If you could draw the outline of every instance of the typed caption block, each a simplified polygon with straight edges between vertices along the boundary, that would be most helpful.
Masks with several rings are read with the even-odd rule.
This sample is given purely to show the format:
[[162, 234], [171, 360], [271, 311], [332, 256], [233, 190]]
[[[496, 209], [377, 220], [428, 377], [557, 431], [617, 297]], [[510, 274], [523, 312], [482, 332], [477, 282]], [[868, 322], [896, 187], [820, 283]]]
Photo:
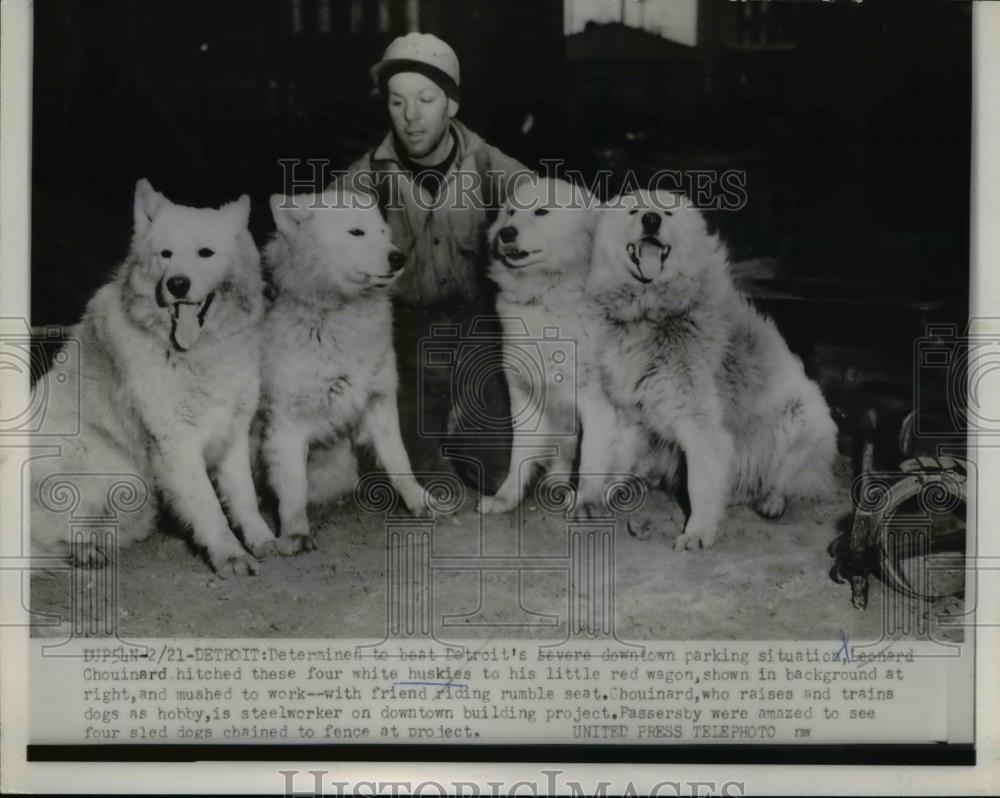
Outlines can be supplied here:
[[459, 743], [554, 742], [703, 743], [926, 742], [946, 739], [947, 677], [944, 664], [933, 648], [904, 643], [859, 650], [847, 642], [771, 643], [652, 643], [641, 646], [576, 645], [547, 647], [537, 642], [510, 641], [434, 647], [358, 645], [351, 641], [184, 640], [147, 640], [122, 646], [91, 641], [58, 647], [59, 656], [45, 656], [41, 640], [32, 641], [32, 741], [36, 743], [281, 742]]

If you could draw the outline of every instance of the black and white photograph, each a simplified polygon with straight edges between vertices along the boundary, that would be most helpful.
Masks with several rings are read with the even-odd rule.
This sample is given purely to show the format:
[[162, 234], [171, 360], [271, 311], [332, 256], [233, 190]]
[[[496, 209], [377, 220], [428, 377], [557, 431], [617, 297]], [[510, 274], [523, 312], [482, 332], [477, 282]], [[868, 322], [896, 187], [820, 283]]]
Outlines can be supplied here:
[[[386, 513], [412, 515], [433, 549], [430, 557], [463, 558], [467, 567], [435, 569], [421, 621], [449, 621], [450, 633], [568, 634], [567, 518], [600, 514], [609, 485], [624, 505], [610, 560], [593, 564], [614, 580], [613, 630], [624, 639], [802, 639], [875, 634], [886, 598], [914, 597], [932, 618], [963, 615], [963, 571], [927, 573], [923, 559], [964, 552], [964, 420], [956, 410], [956, 364], [968, 322], [969, 262], [971, 7], [967, 3], [857, 4], [686, 2], [308, 2], [159, 4], [52, 2], [36, 6], [32, 197], [32, 326], [65, 329], [71, 348], [45, 337], [39, 357], [64, 353], [39, 379], [48, 427], [79, 428], [59, 455], [32, 463], [31, 550], [93, 568], [117, 560], [121, 633], [134, 636], [367, 637], [382, 633], [386, 618]], [[32, 583], [32, 610], [68, 616], [70, 573]], [[892, 516], [917, 514], [928, 503], [928, 533], [886, 550]], [[117, 516], [114, 532], [72, 531], [72, 517]], [[868, 513], [864, 535], [852, 535], [858, 513]]]
[[[27, 696], [29, 761], [84, 761], [103, 745], [425, 745], [548, 744], [643, 747], [652, 763], [658, 746], [848, 745], [837, 765], [865, 761], [864, 745], [913, 745], [885, 764], [974, 764], [974, 645], [987, 625], [979, 580], [998, 566], [978, 533], [996, 411], [991, 382], [999, 324], [976, 294], [977, 213], [976, 46], [983, 3], [885, 0], [259, 0], [42, 0], [26, 5], [28, 140], [4, 164], [27, 175], [20, 313], [4, 305], [1, 349], [7, 384], [0, 428], [8, 502], [3, 531], [7, 597], [33, 658]], [[313, 790], [312, 775], [284, 770], [273, 790]], [[757, 788], [741, 779], [713, 781], [708, 794], [749, 794]]]

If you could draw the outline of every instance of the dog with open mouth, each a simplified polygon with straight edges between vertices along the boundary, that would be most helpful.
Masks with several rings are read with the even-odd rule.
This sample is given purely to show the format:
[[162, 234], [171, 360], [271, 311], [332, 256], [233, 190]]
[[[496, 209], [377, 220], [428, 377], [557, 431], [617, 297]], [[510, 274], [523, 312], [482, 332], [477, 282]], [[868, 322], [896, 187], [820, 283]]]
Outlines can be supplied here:
[[660, 226], [661, 219], [660, 215], [652, 211], [647, 211], [642, 216], [643, 234], [639, 239], [638, 248], [635, 242], [628, 242], [626, 249], [629, 259], [635, 268], [632, 272], [633, 276], [642, 284], [648, 284], [652, 282], [662, 269], [665, 262], [671, 251], [671, 245], [660, 240], [657, 236]]
[[369, 197], [333, 188], [319, 194], [272, 195], [271, 208], [277, 229], [263, 255], [278, 293], [264, 323], [263, 373], [264, 391], [259, 422], [262, 458], [269, 488], [276, 499], [280, 528], [278, 550], [287, 556], [317, 547], [307, 514], [308, 504], [323, 504], [353, 491], [358, 477], [357, 446], [370, 446], [410, 513], [426, 515], [432, 506], [424, 488], [415, 480], [401, 434], [397, 402], [397, 373], [393, 340], [392, 313], [388, 289], [403, 270], [407, 258], [391, 241], [387, 225]]
[[[606, 405], [580, 409], [583, 415], [612, 422], [584, 424], [580, 470], [592, 475], [627, 469], [669, 486], [684, 461], [690, 515], [674, 546], [685, 550], [713, 545], [727, 501], [748, 502], [766, 518], [780, 515], [790, 497], [821, 497], [831, 492], [836, 429], [819, 387], [807, 377], [800, 360], [792, 354], [773, 321], [761, 315], [734, 285], [726, 249], [687, 197], [672, 192], [641, 192], [609, 202], [595, 232], [592, 263], [585, 289], [596, 345], [595, 377], [604, 390], [585, 394], [590, 403], [606, 401]], [[600, 478], [581, 478], [577, 503], [584, 507], [601, 501]], [[623, 434], [615, 419], [625, 420], [627, 433]]]
[[[67, 539], [67, 521], [52, 498], [61, 483], [70, 482], [79, 497], [77, 514], [118, 518], [118, 545], [143, 538], [154, 529], [161, 509], [190, 530], [194, 544], [204, 549], [213, 568], [222, 576], [258, 573], [258, 557], [273, 549], [274, 536], [260, 515], [250, 467], [249, 426], [258, 405], [260, 381], [260, 326], [264, 303], [259, 254], [248, 231], [250, 203], [247, 195], [220, 208], [193, 208], [172, 203], [143, 179], [135, 185], [134, 232], [128, 256], [112, 281], [97, 292], [69, 338], [79, 346], [80, 358], [61, 357], [41, 380], [74, 381], [80, 384], [79, 406], [64, 403], [65, 392], [49, 392], [56, 401], [47, 408], [47, 421], [58, 426], [67, 415], [79, 413], [80, 435], [59, 438], [59, 455], [35, 459], [32, 471], [32, 548], [39, 553], [69, 553], [80, 564], [100, 565], [112, 554], [99, 544], [76, 547]], [[148, 501], [115, 508], [95, 474], [131, 476], [144, 483]], [[242, 544], [229, 524], [241, 531]]]
[[564, 181], [538, 178], [521, 181], [489, 232], [492, 260], [487, 276], [500, 287], [495, 304], [503, 325], [503, 364], [511, 399], [513, 434], [510, 465], [507, 477], [493, 496], [482, 496], [478, 509], [484, 513], [503, 513], [515, 509], [539, 468], [569, 479], [577, 449], [579, 422], [577, 403], [586, 378], [586, 329], [580, 314], [585, 280], [589, 267], [593, 234], [599, 213], [596, 201], [579, 187]]

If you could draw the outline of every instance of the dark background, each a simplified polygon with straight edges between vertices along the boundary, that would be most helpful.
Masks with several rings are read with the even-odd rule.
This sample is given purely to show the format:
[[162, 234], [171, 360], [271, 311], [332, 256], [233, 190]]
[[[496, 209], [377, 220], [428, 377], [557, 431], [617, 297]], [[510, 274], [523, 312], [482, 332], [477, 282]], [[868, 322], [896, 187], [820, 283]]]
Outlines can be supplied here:
[[144, 176], [176, 202], [209, 205], [249, 192], [255, 201], [252, 228], [260, 241], [271, 227], [266, 198], [282, 187], [278, 158], [323, 158], [339, 169], [379, 142], [386, 129], [385, 113], [366, 72], [392, 38], [407, 31], [416, 8], [420, 30], [438, 34], [454, 46], [462, 65], [462, 119], [487, 139], [532, 167], [544, 158], [560, 158], [589, 178], [602, 167], [646, 177], [657, 169], [743, 169], [748, 175], [749, 206], [738, 212], [715, 214], [713, 220], [739, 260], [766, 258], [766, 267], [751, 288], [814, 370], [866, 369], [883, 378], [895, 364], [905, 385], [914, 341], [928, 320], [945, 319], [964, 326], [967, 310], [969, 246], [971, 9], [966, 2], [698, 2], [698, 45], [692, 48], [620, 23], [594, 24], [575, 36], [564, 36], [562, 0], [259, 0], [40, 0], [34, 5], [33, 236], [32, 320], [34, 325], [72, 323], [127, 249], [134, 182]]

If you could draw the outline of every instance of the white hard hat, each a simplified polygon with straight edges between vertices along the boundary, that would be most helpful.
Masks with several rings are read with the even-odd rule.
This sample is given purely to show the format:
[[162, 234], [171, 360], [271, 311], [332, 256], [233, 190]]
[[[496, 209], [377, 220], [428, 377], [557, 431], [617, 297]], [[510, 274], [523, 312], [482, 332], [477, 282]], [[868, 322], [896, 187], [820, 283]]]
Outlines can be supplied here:
[[382, 59], [371, 68], [370, 73], [375, 84], [383, 91], [385, 82], [394, 74], [401, 72], [417, 72], [424, 75], [439, 85], [450, 98], [457, 99], [460, 80], [459, 61], [453, 49], [445, 42], [434, 35], [413, 32], [397, 38], [391, 42], [385, 51]]

